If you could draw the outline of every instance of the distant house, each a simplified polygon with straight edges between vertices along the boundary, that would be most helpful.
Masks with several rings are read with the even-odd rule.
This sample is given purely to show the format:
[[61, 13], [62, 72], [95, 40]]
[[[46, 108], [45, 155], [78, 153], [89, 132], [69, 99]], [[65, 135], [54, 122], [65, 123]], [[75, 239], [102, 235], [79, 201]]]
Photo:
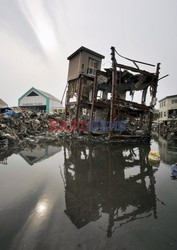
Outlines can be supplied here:
[[177, 121], [177, 95], [170, 95], [172, 96], [168, 96], [164, 98], [159, 101], [159, 120], [162, 121], [167, 121], [174, 120], [176, 119]]
[[48, 113], [51, 112], [53, 112], [54, 109], [62, 108], [63, 107], [60, 100], [48, 93], [33, 87], [30, 89], [23, 95], [18, 99], [18, 106], [23, 108], [27, 108], [31, 110], [38, 111], [44, 111]]
[[8, 104], [1, 99], [0, 100], [0, 109], [3, 109], [8, 107]]

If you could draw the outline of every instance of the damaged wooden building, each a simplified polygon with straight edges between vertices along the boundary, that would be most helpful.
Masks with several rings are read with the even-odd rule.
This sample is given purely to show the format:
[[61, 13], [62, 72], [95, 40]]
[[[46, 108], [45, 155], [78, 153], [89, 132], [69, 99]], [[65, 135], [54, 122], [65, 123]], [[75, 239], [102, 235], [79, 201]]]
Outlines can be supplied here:
[[[114, 47], [111, 47], [111, 67], [101, 70], [101, 64], [104, 56], [85, 47], [81, 47], [68, 57], [69, 62], [68, 77], [68, 82], [66, 96], [66, 116], [69, 120], [84, 121], [88, 126], [89, 133], [94, 134], [107, 134], [109, 138], [149, 138], [151, 130], [154, 108], [156, 104], [156, 95], [159, 77], [160, 63], [157, 64], [157, 66], [150, 64], [122, 57], [127, 60], [132, 62], [135, 66], [131, 66], [120, 64], [117, 61], [115, 56], [116, 52], [120, 56]], [[141, 101], [138, 103], [132, 100], [127, 100], [127, 93], [129, 92], [132, 97], [137, 90], [141, 95]], [[153, 72], [138, 68], [140, 64], [146, 66], [155, 68]], [[96, 130], [92, 129], [92, 126], [96, 121], [99, 125]], [[147, 94], [151, 97], [148, 106], [146, 101]]]

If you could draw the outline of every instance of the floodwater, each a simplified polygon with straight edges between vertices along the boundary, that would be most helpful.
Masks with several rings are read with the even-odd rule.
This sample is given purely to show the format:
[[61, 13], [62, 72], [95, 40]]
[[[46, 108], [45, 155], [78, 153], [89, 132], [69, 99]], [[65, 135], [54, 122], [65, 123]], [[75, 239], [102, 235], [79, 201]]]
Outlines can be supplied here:
[[[171, 145], [161, 138], [159, 142], [154, 141], [150, 144], [130, 145], [87, 144], [73, 142], [60, 144], [62, 146], [54, 146], [48, 145], [31, 149], [25, 149], [6, 158], [0, 158], [0, 250], [40, 249], [45, 250], [73, 250], [77, 249], [92, 250], [96, 249], [123, 250], [150, 250], [177, 249], [177, 180], [171, 180], [171, 164], [177, 162], [177, 146]], [[148, 162], [147, 155], [150, 150], [160, 150], [161, 158], [160, 166], [153, 166]]]

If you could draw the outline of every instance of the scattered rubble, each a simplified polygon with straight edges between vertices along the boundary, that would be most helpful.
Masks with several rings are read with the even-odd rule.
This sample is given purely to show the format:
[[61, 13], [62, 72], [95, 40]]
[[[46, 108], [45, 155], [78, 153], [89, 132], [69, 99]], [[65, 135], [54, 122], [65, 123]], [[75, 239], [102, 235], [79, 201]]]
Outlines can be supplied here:
[[175, 120], [171, 120], [173, 121], [168, 121], [165, 123], [163, 123], [159, 124], [159, 131], [160, 135], [161, 135], [168, 140], [177, 140], [177, 121]]
[[[16, 148], [25, 147], [26, 145], [30, 146], [34, 146], [41, 143], [58, 143], [62, 140], [76, 140], [79, 142], [90, 142], [92, 143], [97, 142], [101, 142], [108, 143], [109, 139], [107, 133], [103, 133], [95, 132], [90, 134], [89, 131], [81, 132], [83, 131], [50, 131], [50, 119], [55, 119], [59, 121], [63, 121], [63, 114], [50, 114], [38, 112], [33, 112], [29, 110], [23, 110], [19, 111], [14, 111], [15, 114], [12, 115], [12, 112], [8, 112], [0, 113], [0, 148], [2, 152], [10, 148]], [[126, 139], [120, 138], [118, 143], [124, 142]], [[134, 141], [131, 137], [131, 142], [137, 142], [137, 138], [134, 138]]]
[[24, 110], [21, 112], [11, 112], [3, 111], [5, 112], [0, 114], [0, 148], [15, 147], [17, 147], [26, 141], [29, 144], [36, 143], [45, 138], [46, 141], [49, 136], [51, 139], [51, 135], [49, 135], [49, 125], [50, 127], [49, 119], [54, 118], [58, 117], [57, 116], [56, 114], [51, 115], [51, 114], [33, 112], [28, 110]]

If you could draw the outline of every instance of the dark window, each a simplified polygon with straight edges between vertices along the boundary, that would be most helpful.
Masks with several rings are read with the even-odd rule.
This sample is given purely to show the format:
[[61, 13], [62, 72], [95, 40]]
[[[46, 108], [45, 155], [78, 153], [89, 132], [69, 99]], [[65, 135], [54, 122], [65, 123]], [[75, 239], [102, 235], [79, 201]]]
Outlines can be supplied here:
[[173, 99], [175, 100], [172, 100], [172, 104], [177, 103], [177, 99]]
[[31, 92], [26, 96], [40, 96], [38, 94], [33, 91]]

